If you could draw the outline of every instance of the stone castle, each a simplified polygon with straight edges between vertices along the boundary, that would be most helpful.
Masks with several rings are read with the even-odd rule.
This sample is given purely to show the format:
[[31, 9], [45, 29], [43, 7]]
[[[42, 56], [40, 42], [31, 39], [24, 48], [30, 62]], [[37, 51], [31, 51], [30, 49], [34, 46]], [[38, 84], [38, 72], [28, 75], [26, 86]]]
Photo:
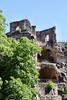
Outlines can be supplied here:
[[[10, 23], [10, 31], [11, 32], [7, 33], [7, 35], [12, 37], [18, 39], [23, 35], [22, 32], [25, 32], [26, 34], [26, 32], [30, 35], [34, 37], [36, 39], [37, 39], [38, 42], [45, 45], [44, 43], [46, 43], [48, 41], [48, 45], [52, 45], [53, 46], [55, 42], [56, 44], [56, 36], [55, 31], [55, 27], [52, 27], [52, 28], [40, 31], [36, 31], [36, 26], [31, 26], [30, 22], [26, 19], [23, 20]], [[21, 34], [18, 34], [17, 32], [18, 30]], [[17, 36], [16, 34], [17, 33]], [[47, 40], [47, 39], [48, 39], [49, 40]]]
[[[37, 64], [37, 68], [39, 72], [39, 76], [40, 80], [37, 85], [36, 87], [39, 89], [38, 96], [38, 100], [62, 100], [63, 96], [62, 95], [62, 88], [63, 90], [65, 86], [67, 89], [67, 64], [66, 66], [67, 62], [67, 43], [57, 43], [55, 29], [56, 31], [56, 27], [53, 27], [45, 30], [37, 31], [36, 32], [36, 28], [35, 24], [33, 27], [31, 24], [28, 19], [25, 19], [23, 20], [10, 23], [10, 32], [6, 33], [7, 36], [10, 37], [17, 39], [19, 39], [24, 36], [24, 37], [28, 37], [30, 39], [35, 40], [42, 49], [41, 55], [37, 54], [36, 56]], [[57, 85], [56, 87], [57, 87], [54, 91], [54, 93], [49, 94], [51, 95], [46, 95], [45, 92], [45, 88], [48, 80], [50, 80], [54, 81]], [[63, 100], [67, 100], [67, 99], [65, 96]]]

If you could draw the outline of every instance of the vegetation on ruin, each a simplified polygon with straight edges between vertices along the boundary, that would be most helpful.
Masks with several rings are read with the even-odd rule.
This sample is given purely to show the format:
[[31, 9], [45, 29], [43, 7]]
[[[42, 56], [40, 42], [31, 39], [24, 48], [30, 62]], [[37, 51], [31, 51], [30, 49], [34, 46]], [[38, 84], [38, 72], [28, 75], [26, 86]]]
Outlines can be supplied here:
[[67, 89], [65, 88], [63, 93], [67, 95]]
[[55, 83], [53, 81], [49, 80], [47, 86], [47, 90], [49, 91], [55, 88]]

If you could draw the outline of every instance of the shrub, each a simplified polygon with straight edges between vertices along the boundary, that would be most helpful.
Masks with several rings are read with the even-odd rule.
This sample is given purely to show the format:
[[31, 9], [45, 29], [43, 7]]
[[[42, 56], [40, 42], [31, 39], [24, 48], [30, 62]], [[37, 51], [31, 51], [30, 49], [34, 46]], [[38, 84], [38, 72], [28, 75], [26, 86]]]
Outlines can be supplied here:
[[47, 89], [49, 92], [50, 90], [55, 88], [55, 83], [52, 83], [54, 82], [50, 80], [49, 82], [48, 80]]
[[64, 94], [67, 94], [67, 89], [65, 87], [64, 92]]

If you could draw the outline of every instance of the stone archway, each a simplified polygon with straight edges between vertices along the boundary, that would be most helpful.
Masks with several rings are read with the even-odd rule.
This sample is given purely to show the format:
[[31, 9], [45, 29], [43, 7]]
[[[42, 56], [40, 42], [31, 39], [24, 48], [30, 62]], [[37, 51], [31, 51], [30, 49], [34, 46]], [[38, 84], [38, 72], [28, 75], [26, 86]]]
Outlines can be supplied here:
[[39, 78], [42, 80], [40, 81], [45, 81], [50, 79], [56, 82], [58, 81], [58, 72], [56, 68], [54, 67], [56, 66], [50, 65], [46, 64], [48, 65], [44, 64], [42, 66], [41, 64], [41, 69], [39, 71], [39, 75], [40, 73]]

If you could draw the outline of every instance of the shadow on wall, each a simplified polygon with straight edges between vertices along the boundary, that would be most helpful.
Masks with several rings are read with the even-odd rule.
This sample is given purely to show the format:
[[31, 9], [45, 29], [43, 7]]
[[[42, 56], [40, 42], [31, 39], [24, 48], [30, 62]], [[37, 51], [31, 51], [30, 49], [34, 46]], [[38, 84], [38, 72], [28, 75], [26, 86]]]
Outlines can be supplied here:
[[43, 49], [40, 56], [38, 53], [37, 57], [39, 62], [43, 61], [47, 61], [53, 63], [55, 62], [55, 58], [51, 50], [49, 49]]

